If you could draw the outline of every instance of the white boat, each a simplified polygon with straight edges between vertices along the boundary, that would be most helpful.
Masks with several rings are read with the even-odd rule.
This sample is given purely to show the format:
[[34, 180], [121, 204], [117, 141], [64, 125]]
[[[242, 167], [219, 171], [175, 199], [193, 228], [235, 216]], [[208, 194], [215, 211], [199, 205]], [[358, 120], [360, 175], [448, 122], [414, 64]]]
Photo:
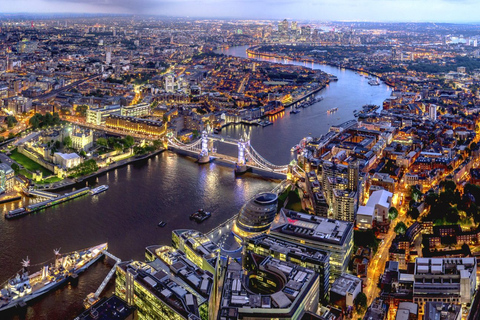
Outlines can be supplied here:
[[102, 185], [100, 186], [95, 188], [90, 191], [91, 195], [95, 195], [105, 191], [109, 189], [109, 186], [107, 185]]

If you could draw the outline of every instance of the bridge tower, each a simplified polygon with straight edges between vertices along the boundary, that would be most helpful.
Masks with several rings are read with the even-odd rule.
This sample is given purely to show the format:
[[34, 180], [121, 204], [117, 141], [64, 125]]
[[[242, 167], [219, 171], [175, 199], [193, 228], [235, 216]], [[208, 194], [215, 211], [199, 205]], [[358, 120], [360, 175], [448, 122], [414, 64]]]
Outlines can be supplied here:
[[238, 159], [235, 168], [235, 174], [242, 174], [246, 172], [247, 171], [246, 160], [246, 148], [250, 146], [249, 145], [250, 141], [248, 140], [245, 141], [242, 137], [238, 143]]
[[210, 162], [209, 150], [208, 146], [209, 144], [209, 140], [208, 135], [206, 131], [203, 131], [202, 133], [201, 144], [201, 151], [199, 155], [198, 162], [199, 163], [201, 164]]

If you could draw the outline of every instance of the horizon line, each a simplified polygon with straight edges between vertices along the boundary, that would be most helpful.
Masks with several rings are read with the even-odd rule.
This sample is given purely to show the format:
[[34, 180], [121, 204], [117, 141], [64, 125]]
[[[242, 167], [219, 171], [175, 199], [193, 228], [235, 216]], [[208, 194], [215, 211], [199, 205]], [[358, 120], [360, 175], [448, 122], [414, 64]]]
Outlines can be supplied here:
[[264, 20], [273, 21], [280, 21], [284, 19], [288, 20], [299, 21], [326, 22], [353, 23], [429, 23], [452, 24], [462, 25], [463, 24], [480, 24], [480, 20], [474, 21], [452, 21], [430, 20], [419, 20], [415, 21], [399, 20], [343, 20], [339, 19], [329, 20], [302, 19], [286, 18], [269, 18], [225, 17], [192, 16], [180, 16], [156, 14], [128, 13], [113, 13], [91, 12], [0, 12], [0, 17], [4, 16], [27, 15], [37, 16], [46, 15], [84, 15], [107, 16], [136, 16], [172, 18], [189, 19], [221, 20], [245, 20], [260, 21]]

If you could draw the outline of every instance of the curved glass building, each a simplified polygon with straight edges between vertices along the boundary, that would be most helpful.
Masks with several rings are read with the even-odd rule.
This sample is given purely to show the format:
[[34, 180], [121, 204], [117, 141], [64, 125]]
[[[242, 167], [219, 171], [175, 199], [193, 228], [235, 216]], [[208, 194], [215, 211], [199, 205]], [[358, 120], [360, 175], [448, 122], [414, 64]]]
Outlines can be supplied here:
[[278, 196], [273, 193], [259, 193], [252, 199], [247, 202], [241, 209], [239, 213], [235, 224], [232, 231], [237, 235], [243, 238], [250, 235], [267, 231], [274, 219], [277, 211]]

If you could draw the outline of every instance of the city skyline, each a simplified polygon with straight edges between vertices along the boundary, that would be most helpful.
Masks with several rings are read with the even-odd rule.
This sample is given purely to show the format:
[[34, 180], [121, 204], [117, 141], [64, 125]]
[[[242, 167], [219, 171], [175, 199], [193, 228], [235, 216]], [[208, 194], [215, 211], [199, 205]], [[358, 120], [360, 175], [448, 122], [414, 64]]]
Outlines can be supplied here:
[[469, 22], [478, 22], [479, 18], [475, 14], [480, 8], [480, 2], [469, 0], [424, 0], [418, 1], [408, 0], [404, 1], [356, 0], [284, 0], [280, 1], [266, 0], [257, 1], [243, 0], [206, 0], [202, 1], [188, 0], [171, 1], [167, 0], [121, 0], [117, 1], [109, 0], [20, 0], [13, 2], [5, 2], [0, 4], [0, 11], [6, 13], [101, 13], [124, 14], [148, 14], [178, 17], [216, 18], [261, 19], [281, 19], [285, 18], [294, 19], [326, 21], [336, 20], [343, 21], [400, 22], [452, 22], [456, 23]]

